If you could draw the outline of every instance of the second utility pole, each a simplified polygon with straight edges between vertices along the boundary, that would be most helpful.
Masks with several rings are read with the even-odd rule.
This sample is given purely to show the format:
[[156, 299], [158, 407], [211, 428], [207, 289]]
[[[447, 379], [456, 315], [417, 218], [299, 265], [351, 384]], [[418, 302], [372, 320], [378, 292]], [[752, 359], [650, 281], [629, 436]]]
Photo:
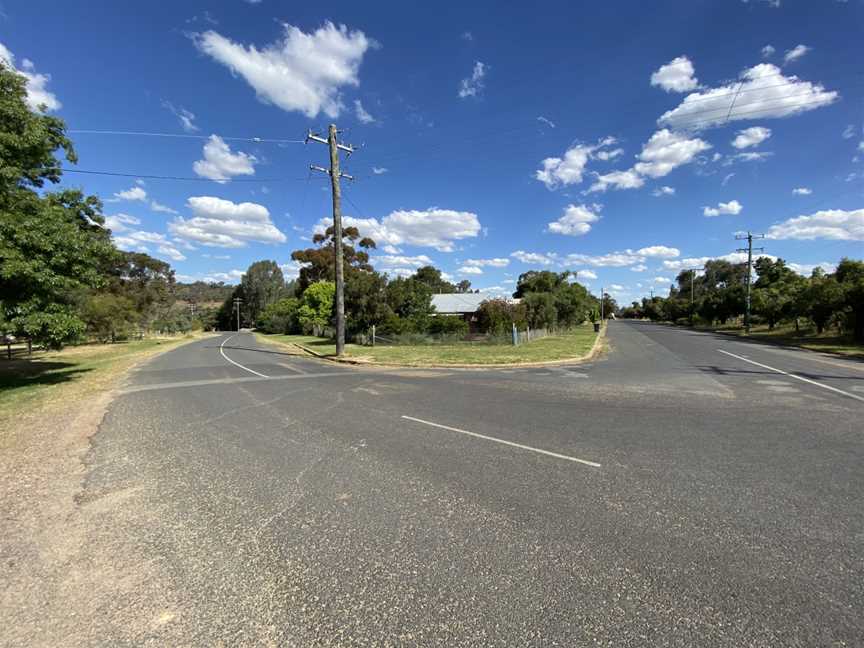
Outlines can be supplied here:
[[336, 355], [340, 356], [344, 354], [345, 336], [344, 288], [341, 206], [340, 165], [337, 137], [337, 129], [335, 124], [330, 124], [328, 135], [328, 141], [330, 156], [330, 173], [332, 189], [332, 198], [334, 231], [335, 279], [336, 289], [335, 293], [336, 337]]
[[[755, 235], [748, 231], [746, 235], [736, 235], [736, 240], [747, 240], [747, 248], [739, 248], [737, 252], [747, 252], [746, 296], [745, 300], [745, 333], [749, 335], [751, 328], [751, 295], [752, 273], [752, 266], [753, 238], [764, 238], [764, 235]], [[764, 251], [764, 248], [755, 248], [760, 252]]]
[[336, 335], [336, 356], [344, 355], [345, 334], [344, 285], [342, 221], [341, 216], [341, 195], [340, 178], [344, 177], [353, 181], [352, 176], [340, 172], [339, 150], [345, 151], [350, 155], [355, 149], [351, 146], [338, 143], [338, 131], [335, 124], [330, 124], [328, 132], [328, 136], [326, 140], [310, 132], [305, 140], [328, 144], [330, 156], [330, 170], [314, 165], [310, 165], [312, 170], [328, 173], [331, 178], [333, 214], [333, 227], [335, 266], [335, 303]]

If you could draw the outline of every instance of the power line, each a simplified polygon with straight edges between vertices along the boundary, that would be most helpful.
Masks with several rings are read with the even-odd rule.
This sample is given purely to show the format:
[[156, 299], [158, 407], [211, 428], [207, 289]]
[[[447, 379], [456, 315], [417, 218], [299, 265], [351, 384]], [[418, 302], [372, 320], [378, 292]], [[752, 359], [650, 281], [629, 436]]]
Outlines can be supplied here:
[[[154, 132], [136, 131], [108, 130], [82, 129], [71, 129], [66, 132], [73, 134], [93, 134], [108, 135], [131, 136], [143, 136], [173, 138], [200, 139], [210, 139], [211, 136], [205, 135]], [[229, 141], [241, 141], [259, 143], [294, 143], [303, 144], [304, 140], [279, 139], [271, 138], [249, 137], [237, 137], [219, 136], [221, 139]]]
[[224, 183], [264, 183], [266, 182], [275, 183], [287, 181], [303, 181], [308, 178], [254, 178], [214, 179], [198, 177], [190, 177], [159, 175], [88, 170], [72, 169], [61, 169], [61, 173], [74, 173], [81, 174], [136, 178], [166, 180], [189, 181]]

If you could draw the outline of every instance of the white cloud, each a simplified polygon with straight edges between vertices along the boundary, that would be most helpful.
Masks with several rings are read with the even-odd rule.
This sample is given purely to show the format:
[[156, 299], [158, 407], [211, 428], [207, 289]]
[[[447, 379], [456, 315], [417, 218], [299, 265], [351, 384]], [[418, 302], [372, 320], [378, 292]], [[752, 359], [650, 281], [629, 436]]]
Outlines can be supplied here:
[[570, 204], [566, 207], [562, 216], [555, 221], [548, 223], [547, 228], [550, 232], [573, 236], [579, 236], [588, 233], [591, 229], [591, 223], [598, 221], [600, 217], [596, 212], [597, 206], [581, 205]]
[[178, 212], [172, 208], [167, 206], [160, 203], [155, 200], [151, 200], [150, 204], [150, 208], [155, 212], [173, 214], [177, 214]]
[[258, 160], [253, 156], [242, 152], [232, 153], [229, 147], [222, 138], [214, 134], [208, 139], [203, 148], [203, 155], [204, 159], [194, 162], [193, 169], [199, 176], [220, 182], [229, 180], [235, 175], [254, 175], [254, 163]]
[[772, 45], [768, 44], [761, 49], [761, 53], [764, 58], [768, 58], [772, 56], [776, 51], [776, 50]]
[[371, 114], [366, 111], [362, 105], [361, 101], [358, 99], [354, 100], [355, 114], [356, 118], [362, 123], [365, 124], [374, 123], [376, 120]]
[[182, 107], [175, 107], [170, 101], [163, 101], [162, 103], [163, 107], [170, 111], [179, 121], [183, 130], [187, 132], [196, 132], [200, 129], [194, 124], [195, 114], [188, 110]]
[[468, 259], [464, 261], [464, 265], [468, 266], [501, 268], [509, 266], [510, 260], [507, 258], [490, 258], [488, 259]]
[[483, 63], [477, 60], [474, 65], [472, 73], [470, 77], [463, 79], [460, 83], [458, 94], [459, 98], [475, 97], [481, 93], [485, 85], [484, 79], [489, 68]]
[[743, 207], [737, 200], [733, 200], [726, 203], [720, 202], [717, 207], [711, 207], [705, 206], [703, 209], [703, 215], [707, 217], [715, 217], [721, 215], [737, 215], [742, 211]]
[[174, 261], [182, 261], [186, 259], [186, 256], [182, 254], [179, 250], [170, 244], [166, 242], [165, 244], [159, 245], [157, 249], [159, 253], [166, 256], [170, 259]]
[[[748, 254], [740, 252], [734, 252], [720, 256], [714, 256], [694, 257], [675, 260], [667, 260], [663, 261], [663, 267], [667, 270], [678, 271], [690, 268], [701, 268], [707, 262], [711, 260], [723, 260], [734, 264], [746, 262]], [[767, 256], [772, 259], [776, 258], [769, 255], [758, 255], [761, 256]]]
[[832, 273], [836, 270], [836, 266], [828, 262], [822, 262], [814, 264], [802, 264], [791, 262], [786, 263], [790, 269], [804, 276], [810, 276], [817, 267], [822, 269], [826, 273]]
[[602, 152], [607, 147], [616, 143], [616, 139], [612, 137], [606, 137], [596, 144], [592, 145], [584, 144], [579, 144], [572, 146], [564, 153], [563, 157], [552, 157], [542, 160], [542, 168], [535, 171], [535, 178], [545, 184], [548, 189], [554, 189], [558, 187], [581, 183], [586, 165], [591, 157], [596, 157], [595, 153]]
[[55, 95], [46, 88], [52, 77], [47, 74], [36, 73], [34, 64], [28, 59], [23, 59], [21, 69], [16, 68], [14, 54], [0, 42], [0, 63], [4, 63], [10, 68], [26, 79], [26, 95], [25, 102], [31, 110], [38, 111], [44, 107], [47, 111], [55, 111], [60, 109], [62, 105]]
[[667, 92], [683, 92], [695, 89], [700, 86], [694, 75], [694, 68], [692, 62], [685, 56], [681, 56], [674, 59], [669, 63], [662, 66], [652, 74], [650, 82], [652, 86], [658, 86]]
[[359, 86], [358, 71], [365, 53], [378, 44], [359, 30], [350, 31], [345, 25], [336, 26], [329, 21], [309, 34], [290, 24], [284, 24], [284, 38], [260, 49], [253, 45], [247, 46], [237, 43], [211, 30], [195, 36], [195, 43], [199, 50], [226, 66], [236, 75], [243, 77], [252, 87], [262, 102], [272, 104], [286, 111], [300, 112], [309, 118], [316, 118], [321, 111], [330, 118], [338, 117], [344, 107], [339, 91], [342, 86]]
[[810, 188], [804, 187], [793, 188], [792, 193], [795, 195], [810, 195], [812, 194], [812, 190]]
[[113, 198], [106, 201], [107, 202], [132, 201], [145, 201], [147, 197], [146, 191], [141, 186], [134, 186], [129, 189], [114, 193]]
[[372, 171], [374, 175], [381, 175], [386, 173], [390, 170], [389, 169], [384, 167], [376, 167], [372, 166]]
[[843, 139], [850, 139], [854, 137], [856, 133], [856, 128], [854, 124], [850, 124], [846, 126], [841, 135]]
[[757, 118], [761, 119], [786, 117], [829, 105], [839, 98], [839, 94], [834, 91], [826, 91], [822, 85], [800, 80], [795, 76], [784, 76], [780, 69], [772, 64], [762, 63], [742, 71], [739, 81], [733, 81], [721, 86], [690, 94], [675, 108], [665, 113], [659, 118], [658, 123], [675, 128], [703, 129], [724, 124], [728, 121]]
[[584, 269], [577, 272], [577, 278], [583, 278], [587, 279], [596, 280], [599, 276], [593, 271], [588, 269]]
[[285, 279], [290, 281], [299, 277], [300, 270], [306, 265], [293, 260], [279, 265]]
[[556, 128], [556, 125], [552, 121], [547, 118], [543, 116], [539, 116], [538, 115], [537, 120], [545, 124], [551, 128]]
[[726, 158], [723, 162], [722, 165], [727, 167], [732, 165], [736, 162], [761, 162], [766, 160], [773, 155], [773, 152], [758, 151], [756, 152], [743, 152], [728, 156]]
[[569, 265], [588, 265], [594, 267], [624, 267], [643, 262], [645, 260], [643, 256], [637, 254], [632, 251], [628, 250], [624, 252], [615, 252], [603, 255], [588, 255], [576, 253], [567, 255], [564, 262]]
[[425, 255], [408, 256], [402, 255], [383, 255], [372, 258], [372, 262], [383, 268], [396, 268], [407, 267], [415, 270], [423, 266], [432, 265], [433, 263], [432, 259]]
[[711, 145], [698, 138], [691, 138], [685, 134], [673, 132], [667, 129], [663, 129], [654, 133], [644, 146], [642, 152], [638, 155], [640, 161], [633, 167], [638, 174], [656, 178], [666, 176], [674, 169], [690, 162], [701, 152], [710, 149]]
[[676, 191], [673, 187], [667, 186], [662, 186], [651, 192], [653, 196], [658, 197], [675, 195]]
[[723, 180], [721, 182], [721, 186], [725, 187], [728, 183], [736, 174], [732, 172], [724, 176]]
[[788, 239], [809, 240], [818, 239], [859, 241], [864, 240], [864, 209], [850, 210], [835, 209], [819, 211], [811, 215], [804, 215], [792, 218], [770, 227], [765, 238], [776, 239]]
[[401, 254], [401, 249], [391, 244], [386, 244], [388, 245], [384, 245], [382, 249], [385, 253], [395, 255]]
[[462, 266], [457, 271], [458, 274], [467, 275], [479, 275], [483, 274], [483, 270], [476, 266]]
[[809, 52], [812, 49], [802, 44], [800, 44], [792, 49], [787, 51], [784, 56], [784, 65], [795, 61], [801, 58]]
[[605, 174], [600, 174], [596, 175], [595, 181], [588, 190], [588, 193], [599, 191], [604, 192], [610, 187], [619, 190], [641, 188], [644, 184], [644, 179], [637, 173], [631, 169], [624, 171], [615, 171]]
[[675, 283], [670, 279], [665, 277], [659, 276], [655, 277], [654, 277], [652, 281], [657, 284], [668, 284]]
[[[395, 210], [380, 221], [375, 218], [366, 218], [344, 217], [345, 224], [357, 227], [361, 234], [373, 238], [377, 243], [391, 245], [412, 245], [420, 247], [431, 247], [443, 252], [452, 252], [455, 248], [455, 241], [478, 236], [481, 228], [477, 215], [473, 213], [431, 207], [425, 210]], [[330, 219], [322, 219], [316, 226], [316, 231], [324, 231]]]
[[155, 244], [157, 248], [157, 254], [168, 258], [173, 261], [182, 261], [186, 258], [163, 233], [144, 231], [130, 231], [126, 225], [139, 224], [140, 220], [123, 214], [119, 214], [106, 219], [106, 226], [115, 231], [124, 231], [123, 236], [113, 236], [114, 243], [121, 249], [133, 251], [149, 252], [148, 244]]
[[639, 264], [629, 268], [631, 271], [636, 272], [643, 272], [647, 270], [647, 266], [644, 264]]
[[122, 213], [106, 216], [104, 227], [111, 230], [113, 232], [122, 232], [130, 230], [130, 225], [139, 225], [141, 220], [136, 217]]
[[770, 128], [754, 126], [749, 128], [738, 131], [737, 135], [731, 143], [734, 148], [741, 149], [757, 146], [766, 140], [771, 136], [771, 132]]
[[618, 284], [613, 283], [608, 286], [608, 288], [606, 288], [606, 292], [620, 292], [626, 290], [625, 286]]
[[475, 40], [471, 31], [466, 31], [462, 33], [460, 37], [464, 40], [469, 42]]
[[553, 253], [546, 253], [548, 254], [529, 252], [518, 250], [509, 255], [512, 257], [523, 263], [527, 264], [547, 266], [554, 264], [558, 262], [557, 254]]
[[188, 219], [178, 217], [168, 225], [169, 230], [179, 238], [190, 240], [209, 246], [234, 248], [245, 247], [249, 241], [274, 244], [286, 242], [286, 237], [271, 221], [269, 211], [262, 205], [250, 202], [236, 203], [232, 201], [210, 196], [195, 196], [188, 199], [187, 204], [192, 213], [192, 217]]
[[[403, 277], [409, 277], [415, 273], [415, 269], [409, 268], [388, 268], [384, 271], [388, 274], [392, 276]], [[444, 274], [442, 273], [442, 279]], [[448, 281], [450, 279], [444, 279]]]
[[595, 153], [594, 157], [600, 160], [606, 161], [613, 160], [624, 153], [623, 147], [610, 150], [599, 150]]
[[680, 256], [680, 252], [677, 248], [661, 245], [656, 245], [654, 246], [644, 247], [636, 251], [635, 254], [646, 257], [653, 258], [674, 258]]

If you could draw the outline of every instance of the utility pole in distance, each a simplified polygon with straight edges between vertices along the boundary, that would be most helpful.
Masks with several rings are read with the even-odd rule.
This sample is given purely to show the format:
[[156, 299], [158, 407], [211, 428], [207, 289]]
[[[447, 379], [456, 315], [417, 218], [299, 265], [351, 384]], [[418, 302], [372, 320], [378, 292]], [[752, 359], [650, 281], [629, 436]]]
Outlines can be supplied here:
[[600, 312], [600, 316], [601, 322], [602, 324], [604, 317], [604, 304], [605, 290], [603, 286], [601, 286]]
[[314, 165], [310, 165], [311, 170], [327, 173], [331, 176], [335, 262], [335, 299], [336, 321], [336, 356], [344, 355], [345, 335], [344, 288], [343, 253], [342, 246], [341, 195], [340, 178], [354, 180], [352, 176], [340, 172], [339, 150], [345, 151], [349, 155], [356, 150], [351, 146], [340, 144], [337, 139], [338, 131], [335, 124], [330, 124], [327, 140], [311, 132], [307, 133], [306, 142], [313, 141], [328, 145], [330, 156], [330, 169]]
[[[748, 231], [746, 234], [736, 235], [736, 240], [747, 240], [747, 248], [740, 248], [736, 250], [739, 252], [747, 252], [746, 296], [745, 303], [745, 333], [749, 335], [751, 326], [751, 301], [752, 265], [753, 239], [764, 239], [764, 235], [755, 235]], [[760, 252], [764, 251], [764, 248], [755, 248]]]
[[240, 329], [240, 305], [243, 300], [240, 298], [235, 297], [233, 301], [236, 310], [237, 330], [239, 333]]
[[687, 268], [690, 273], [690, 313], [689, 315], [690, 325], [692, 328], [694, 321], [694, 287], [697, 270], [698, 271], [704, 270], [704, 268]]

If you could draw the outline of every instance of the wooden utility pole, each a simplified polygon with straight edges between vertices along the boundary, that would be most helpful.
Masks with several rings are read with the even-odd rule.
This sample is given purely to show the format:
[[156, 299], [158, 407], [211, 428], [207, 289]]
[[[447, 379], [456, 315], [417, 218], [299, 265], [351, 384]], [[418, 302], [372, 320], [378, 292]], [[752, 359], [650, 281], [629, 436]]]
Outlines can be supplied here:
[[333, 227], [335, 262], [335, 307], [336, 329], [336, 356], [344, 355], [345, 335], [344, 287], [343, 244], [341, 210], [341, 194], [340, 179], [345, 178], [353, 181], [353, 176], [341, 173], [340, 168], [339, 150], [345, 151], [350, 155], [355, 150], [352, 146], [340, 144], [338, 140], [338, 131], [335, 124], [330, 124], [326, 140], [310, 131], [307, 136], [306, 142], [313, 141], [329, 145], [330, 165], [329, 169], [314, 165], [310, 165], [311, 170], [328, 173], [331, 178], [333, 218]]
[[[755, 238], [759, 239], [764, 237], [764, 235], [755, 235], [748, 231], [745, 235], [737, 235], [736, 240], [747, 240], [747, 248], [739, 248], [737, 252], [747, 252], [746, 294], [745, 305], [745, 333], [749, 335], [751, 327], [751, 287], [753, 240]], [[758, 252], [764, 251], [764, 248], [756, 248]]]
[[237, 331], [240, 332], [240, 305], [243, 299], [239, 298], [234, 298], [234, 305], [236, 309]]

